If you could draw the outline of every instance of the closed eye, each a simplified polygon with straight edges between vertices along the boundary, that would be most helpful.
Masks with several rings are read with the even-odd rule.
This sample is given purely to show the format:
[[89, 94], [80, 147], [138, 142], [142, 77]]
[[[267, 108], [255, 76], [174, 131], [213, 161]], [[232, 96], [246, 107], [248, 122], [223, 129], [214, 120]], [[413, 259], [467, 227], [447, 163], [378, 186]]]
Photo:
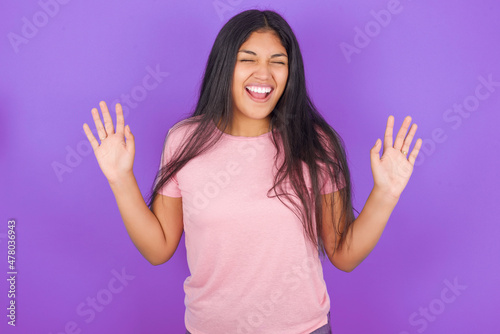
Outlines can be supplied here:
[[[245, 59], [241, 59], [240, 62], [252, 62], [255, 60]], [[278, 64], [287, 65], [283, 62], [274, 62], [272, 63]]]

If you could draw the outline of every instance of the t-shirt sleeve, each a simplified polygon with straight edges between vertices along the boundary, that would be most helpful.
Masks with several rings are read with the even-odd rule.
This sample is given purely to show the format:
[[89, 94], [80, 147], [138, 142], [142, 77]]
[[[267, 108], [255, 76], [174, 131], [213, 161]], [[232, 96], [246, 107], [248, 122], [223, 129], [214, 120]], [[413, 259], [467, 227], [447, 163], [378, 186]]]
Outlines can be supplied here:
[[[320, 187], [320, 194], [328, 194], [339, 190], [345, 187], [345, 181], [342, 173], [338, 173], [337, 178], [334, 180], [329, 177], [329, 174], [326, 168], [326, 164], [322, 162], [319, 162], [318, 167], [319, 165], [318, 180]], [[319, 130], [319, 137], [323, 144], [331, 150], [331, 146], [327, 139], [327, 135], [324, 135], [323, 131]], [[339, 163], [338, 162], [337, 158], [332, 158], [335, 163]]]
[[334, 184], [332, 179], [330, 178], [328, 173], [323, 163], [320, 163], [320, 173], [319, 181], [321, 186], [320, 191], [321, 194], [328, 194], [337, 191], [345, 186], [344, 178], [343, 178], [342, 174], [339, 174], [335, 184]]
[[[176, 142], [174, 139], [172, 128], [168, 132], [165, 140], [164, 147], [162, 152], [160, 169], [167, 164], [171, 160], [176, 148], [177, 148]], [[177, 178], [177, 174], [176, 174], [168, 180], [162, 187], [158, 192], [159, 194], [171, 197], [182, 197]]]

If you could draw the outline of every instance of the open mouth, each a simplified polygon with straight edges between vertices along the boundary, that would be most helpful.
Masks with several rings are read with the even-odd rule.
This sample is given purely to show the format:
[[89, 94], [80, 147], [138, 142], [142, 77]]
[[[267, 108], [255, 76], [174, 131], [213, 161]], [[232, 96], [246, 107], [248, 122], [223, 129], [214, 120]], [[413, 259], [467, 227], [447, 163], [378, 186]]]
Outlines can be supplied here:
[[266, 101], [269, 97], [273, 91], [272, 87], [271, 90], [268, 92], [256, 92], [252, 90], [251, 90], [247, 87], [245, 87], [246, 90], [250, 97], [255, 100], [260, 101]]

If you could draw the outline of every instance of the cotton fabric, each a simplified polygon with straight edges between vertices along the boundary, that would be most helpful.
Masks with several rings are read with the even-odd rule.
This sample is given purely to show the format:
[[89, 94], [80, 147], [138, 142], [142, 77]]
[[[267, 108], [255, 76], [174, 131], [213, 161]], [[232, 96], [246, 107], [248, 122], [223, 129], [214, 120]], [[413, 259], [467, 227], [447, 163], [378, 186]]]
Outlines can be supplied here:
[[[276, 150], [271, 140], [273, 134], [269, 132], [255, 137], [240, 137], [223, 133], [221, 139], [213, 148], [189, 161], [170, 181], [163, 186], [159, 193], [171, 197], [182, 197], [185, 243], [190, 274], [184, 281], [185, 301], [186, 310], [184, 319], [187, 330], [192, 334], [237, 333], [308, 334], [326, 325], [329, 318], [330, 300], [317, 250], [307, 238], [300, 219], [276, 197], [270, 198], [266, 196], [273, 183], [274, 161]], [[172, 127], [167, 135], [162, 156], [162, 166], [168, 162], [184, 140], [191, 135], [195, 125], [187, 125], [181, 121]], [[320, 193], [325, 194], [337, 190], [337, 186], [324, 176]], [[310, 188], [310, 181], [306, 174], [306, 182]], [[220, 132], [214, 124], [214, 131]]]

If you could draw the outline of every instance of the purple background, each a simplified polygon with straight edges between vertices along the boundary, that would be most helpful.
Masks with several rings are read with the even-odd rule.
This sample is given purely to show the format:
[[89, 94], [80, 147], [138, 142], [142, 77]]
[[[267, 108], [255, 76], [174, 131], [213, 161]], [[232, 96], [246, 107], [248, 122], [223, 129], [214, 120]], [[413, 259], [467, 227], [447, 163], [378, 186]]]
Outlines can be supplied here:
[[[376, 248], [353, 273], [345, 273], [324, 261], [324, 274], [331, 300], [332, 327], [335, 333], [498, 333], [500, 301], [499, 190], [499, 140], [500, 84], [479, 88], [479, 100], [475, 96], [481, 77], [500, 83], [499, 2], [494, 0], [473, 1], [365, 1], [253, 1], [247, 0], [189, 1], [76, 1], [2, 1], [0, 13], [0, 85], [1, 195], [0, 248], [3, 260], [0, 287], [0, 333], [184, 333], [184, 279], [189, 275], [183, 237], [172, 260], [160, 266], [152, 266], [140, 255], [127, 234], [112, 193], [81, 128], [84, 121], [94, 127], [90, 111], [101, 99], [111, 106], [131, 95], [126, 120], [136, 138], [135, 175], [144, 197], [148, 194], [158, 166], [166, 131], [194, 108], [203, 69], [216, 34], [230, 17], [243, 10], [253, 8], [278, 10], [292, 26], [302, 48], [309, 90], [317, 107], [345, 141], [353, 179], [354, 205], [360, 212], [373, 185], [368, 151], [383, 134], [388, 115], [395, 115], [397, 130], [406, 114], [419, 126], [416, 136], [425, 140], [413, 174]], [[16, 293], [16, 328], [7, 325], [7, 220], [16, 219], [16, 265], [18, 270]], [[164, 74], [153, 90], [143, 90], [143, 78], [157, 66]], [[373, 14], [389, 7], [393, 12], [389, 24], [380, 25]], [[349, 57], [341, 51], [341, 42], [360, 48]], [[114, 274], [124, 271], [129, 277], [124, 285], [113, 280]], [[368, 29], [370, 42], [362, 46], [358, 30]], [[91, 317], [90, 298], [97, 298], [99, 310]], [[461, 115], [452, 110], [465, 103], [470, 110]], [[446, 286], [456, 281], [462, 288], [453, 293]]]

